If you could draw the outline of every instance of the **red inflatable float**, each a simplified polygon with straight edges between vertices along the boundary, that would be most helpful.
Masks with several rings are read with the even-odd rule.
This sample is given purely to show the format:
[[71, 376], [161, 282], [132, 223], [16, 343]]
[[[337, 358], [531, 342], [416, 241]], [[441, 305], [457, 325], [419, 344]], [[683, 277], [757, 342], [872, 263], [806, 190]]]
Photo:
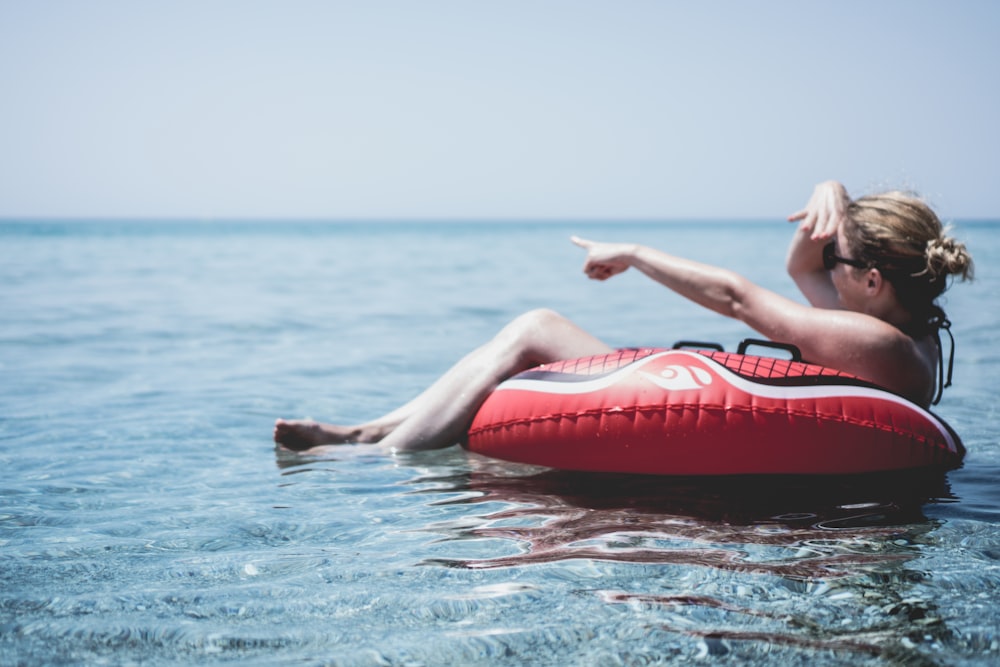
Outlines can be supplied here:
[[802, 474], [851, 474], [924, 468], [952, 468], [960, 465], [965, 451], [956, 433], [934, 414], [897, 395], [842, 372], [801, 362], [794, 347], [792, 360], [746, 355], [747, 346], [761, 341], [744, 341], [736, 355], [716, 349], [628, 349], [611, 354], [544, 365], [504, 381], [485, 401], [469, 429], [467, 448], [495, 458], [571, 470], [668, 475]]

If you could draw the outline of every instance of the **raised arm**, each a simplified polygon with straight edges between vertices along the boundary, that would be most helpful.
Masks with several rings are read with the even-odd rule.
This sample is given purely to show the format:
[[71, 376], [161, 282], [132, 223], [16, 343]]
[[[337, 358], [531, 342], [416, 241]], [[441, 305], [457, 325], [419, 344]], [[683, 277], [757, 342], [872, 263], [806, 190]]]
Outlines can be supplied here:
[[827, 181], [817, 185], [810, 199], [804, 208], [789, 216], [788, 220], [799, 224], [788, 250], [786, 268], [800, 290], [813, 306], [825, 308], [839, 308], [839, 301], [830, 274], [823, 268], [822, 253], [823, 247], [833, 239], [846, 218], [846, 211], [851, 199], [843, 185], [835, 181]]

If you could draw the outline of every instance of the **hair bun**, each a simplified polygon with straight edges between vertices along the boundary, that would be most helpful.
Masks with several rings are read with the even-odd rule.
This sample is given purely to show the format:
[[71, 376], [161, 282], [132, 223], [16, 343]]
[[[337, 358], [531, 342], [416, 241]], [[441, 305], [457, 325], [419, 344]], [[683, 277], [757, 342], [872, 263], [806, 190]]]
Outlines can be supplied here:
[[964, 280], [973, 278], [973, 264], [971, 256], [966, 249], [965, 244], [957, 241], [953, 238], [942, 233], [939, 237], [928, 241], [925, 255], [927, 264], [927, 270], [933, 280], [942, 279], [950, 275], [958, 275]]

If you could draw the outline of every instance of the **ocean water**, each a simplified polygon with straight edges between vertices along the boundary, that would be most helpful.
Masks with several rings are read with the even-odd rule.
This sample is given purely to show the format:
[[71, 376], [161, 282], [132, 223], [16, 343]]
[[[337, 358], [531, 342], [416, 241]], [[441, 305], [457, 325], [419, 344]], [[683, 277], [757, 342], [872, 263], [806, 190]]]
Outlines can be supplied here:
[[1000, 428], [998, 424], [1000, 223], [960, 222], [955, 229], [977, 259], [978, 282], [955, 286], [945, 302], [957, 339], [955, 382], [936, 411], [960, 433], [969, 451], [964, 467], [944, 475], [827, 480], [691, 480], [571, 474], [494, 461], [455, 448], [389, 458], [349, 446], [325, 458], [306, 458], [276, 451], [269, 437], [276, 416], [352, 422], [375, 417], [413, 396], [458, 358], [527, 308], [553, 307], [616, 346], [667, 345], [678, 339], [716, 340], [730, 349], [751, 333], [743, 325], [701, 310], [636, 274], [599, 284], [585, 279], [570, 234], [641, 242], [728, 267], [785, 294], [795, 293], [781, 266], [791, 227], [783, 222], [563, 223], [94, 222], [0, 222], [0, 664], [594, 665], [729, 664], [991, 665], [1000, 661], [1000, 490]]

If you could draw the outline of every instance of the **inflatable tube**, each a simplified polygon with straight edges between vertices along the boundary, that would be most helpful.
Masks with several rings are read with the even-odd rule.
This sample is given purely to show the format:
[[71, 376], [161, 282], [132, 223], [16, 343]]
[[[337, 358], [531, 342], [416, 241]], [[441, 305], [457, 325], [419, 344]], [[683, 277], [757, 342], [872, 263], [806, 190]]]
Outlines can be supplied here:
[[928, 468], [957, 468], [965, 451], [956, 433], [937, 416], [897, 395], [842, 372], [798, 361], [704, 350], [644, 348], [544, 365], [520, 374], [499, 385], [480, 408], [471, 425], [466, 446], [471, 451], [501, 459], [569, 470], [667, 475], [848, 474]]

